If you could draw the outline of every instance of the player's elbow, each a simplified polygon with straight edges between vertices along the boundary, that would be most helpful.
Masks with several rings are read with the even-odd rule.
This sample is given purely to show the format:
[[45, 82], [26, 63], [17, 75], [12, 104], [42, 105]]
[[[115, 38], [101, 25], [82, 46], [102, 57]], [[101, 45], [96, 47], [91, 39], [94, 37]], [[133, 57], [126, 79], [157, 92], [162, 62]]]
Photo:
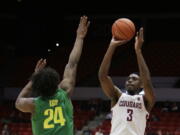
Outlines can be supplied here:
[[22, 105], [20, 99], [17, 99], [15, 103], [16, 110], [17, 108], [18, 110], [23, 112], [22, 107]]
[[20, 111], [23, 112], [25, 111], [22, 109], [22, 106], [20, 100], [21, 99], [17, 99], [15, 103], [15, 108]]
[[99, 80], [103, 80], [107, 78], [107, 76], [104, 72], [100, 71], [99, 70], [98, 75]]
[[20, 102], [18, 98], [15, 103], [15, 105], [16, 109], [20, 110]]

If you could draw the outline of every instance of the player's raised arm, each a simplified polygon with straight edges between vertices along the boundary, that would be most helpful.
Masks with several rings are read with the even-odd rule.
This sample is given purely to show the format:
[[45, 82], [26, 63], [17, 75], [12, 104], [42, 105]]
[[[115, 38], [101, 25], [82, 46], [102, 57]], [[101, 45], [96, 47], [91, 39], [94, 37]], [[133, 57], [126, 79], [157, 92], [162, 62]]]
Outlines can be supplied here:
[[[31, 93], [32, 89], [32, 81], [29, 81], [26, 85], [22, 90], [18, 96], [16, 100], [15, 105], [17, 109], [23, 112], [31, 112], [31, 114], [34, 110], [34, 107], [33, 98], [29, 97]], [[40, 59], [37, 63], [36, 65], [34, 74], [35, 74], [45, 67], [46, 65], [46, 60]]]
[[117, 87], [114, 86], [116, 85], [114, 85], [112, 80], [110, 76], [108, 75], [111, 62], [112, 58], [116, 48], [117, 47], [124, 44], [127, 41], [118, 41], [113, 38], [112, 39], [106, 53], [100, 66], [99, 73], [98, 75], [101, 86], [103, 90], [106, 95], [107, 96], [112, 100], [117, 100], [121, 94]]
[[73, 48], [70, 54], [68, 63], [67, 64], [65, 68], [64, 74], [63, 76], [63, 80], [60, 82], [59, 87], [67, 91], [68, 95], [71, 95], [75, 85], [76, 80], [76, 76], [77, 68], [81, 55], [83, 46], [83, 42], [85, 37], [87, 33], [90, 22], [89, 23], [88, 18], [87, 16], [83, 16], [80, 18], [80, 22], [78, 27], [77, 32], [75, 43]]
[[144, 59], [142, 54], [142, 50], [141, 49], [144, 41], [143, 34], [143, 28], [140, 28], [140, 29], [135, 38], [136, 42], [135, 40], [135, 50], [137, 58], [138, 65], [140, 73], [141, 81], [142, 81], [145, 93], [144, 97], [145, 99], [145, 103], [146, 101], [147, 105], [146, 107], [149, 112], [152, 108], [155, 102], [155, 97], [153, 92], [153, 88], [152, 84], [149, 70]]

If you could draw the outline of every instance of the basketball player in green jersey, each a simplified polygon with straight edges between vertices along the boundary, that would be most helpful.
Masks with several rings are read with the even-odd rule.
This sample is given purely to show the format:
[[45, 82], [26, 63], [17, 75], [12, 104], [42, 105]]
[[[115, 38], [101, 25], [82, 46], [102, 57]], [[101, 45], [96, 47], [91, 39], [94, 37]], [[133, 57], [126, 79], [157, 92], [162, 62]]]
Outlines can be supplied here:
[[[87, 32], [90, 23], [87, 18], [88, 17], [84, 16], [80, 18], [80, 22], [78, 27], [77, 32], [75, 43], [71, 53], [69, 57], [69, 60], [66, 66], [64, 72], [63, 79], [60, 83], [58, 74], [53, 68], [45, 68], [46, 64], [46, 59], [40, 59], [37, 63], [35, 70], [30, 80], [20, 93], [17, 99], [15, 104], [17, 109], [23, 112], [28, 112], [32, 114], [31, 120], [32, 122], [32, 129], [34, 135], [73, 135], [73, 107], [70, 98], [75, 86], [76, 79], [76, 75], [78, 63], [80, 58], [83, 46], [83, 42]], [[35, 97], [30, 97], [33, 90], [39, 96]]]

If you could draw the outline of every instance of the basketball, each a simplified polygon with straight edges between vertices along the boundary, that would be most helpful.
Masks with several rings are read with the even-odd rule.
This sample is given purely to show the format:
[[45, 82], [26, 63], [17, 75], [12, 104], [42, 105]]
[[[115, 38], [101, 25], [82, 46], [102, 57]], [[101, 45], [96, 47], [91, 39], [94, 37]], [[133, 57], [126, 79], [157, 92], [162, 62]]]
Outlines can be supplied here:
[[120, 40], [128, 40], [132, 39], [135, 34], [135, 26], [134, 24], [130, 19], [126, 18], [121, 18], [119, 19], [118, 19], [113, 23], [112, 28], [112, 35], [113, 35], [115, 39]]

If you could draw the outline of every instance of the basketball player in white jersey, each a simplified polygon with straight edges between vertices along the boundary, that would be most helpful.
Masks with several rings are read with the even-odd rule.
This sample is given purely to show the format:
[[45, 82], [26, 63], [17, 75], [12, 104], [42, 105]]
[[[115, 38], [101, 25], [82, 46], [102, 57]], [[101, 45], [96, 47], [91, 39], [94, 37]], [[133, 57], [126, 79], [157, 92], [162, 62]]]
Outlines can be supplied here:
[[[126, 93], [122, 93], [122, 92], [119, 88], [114, 85], [112, 80], [108, 73], [111, 62], [112, 57], [116, 48], [117, 47], [122, 45], [126, 43], [128, 41], [117, 41], [113, 37], [111, 41], [108, 49], [101, 64], [99, 72], [99, 78], [101, 86], [104, 92], [111, 100], [111, 107], [112, 115], [111, 126], [111, 130], [110, 135], [144, 135], [145, 130], [146, 126], [146, 121], [149, 114], [155, 102], [155, 99], [153, 91], [153, 87], [151, 82], [150, 73], [148, 68], [146, 64], [141, 51], [142, 45], [144, 41], [143, 34], [143, 28], [141, 28], [137, 34], [135, 38], [135, 44], [134, 46], [139, 68], [140, 76], [139, 75], [134, 73], [130, 74], [126, 81], [125, 86], [127, 92]], [[139, 93], [142, 89], [142, 87], [144, 92], [143, 94], [139, 94]]]

